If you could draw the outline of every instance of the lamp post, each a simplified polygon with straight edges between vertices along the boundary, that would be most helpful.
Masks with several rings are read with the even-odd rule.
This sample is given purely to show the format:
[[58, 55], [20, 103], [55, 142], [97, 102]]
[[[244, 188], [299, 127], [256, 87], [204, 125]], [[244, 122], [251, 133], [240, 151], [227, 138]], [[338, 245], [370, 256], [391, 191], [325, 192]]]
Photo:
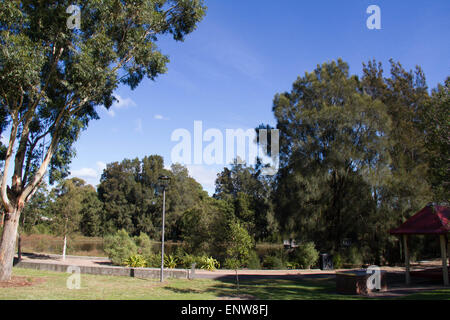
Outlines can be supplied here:
[[166, 176], [160, 176], [158, 179], [159, 183], [163, 190], [163, 202], [162, 223], [162, 232], [161, 253], [161, 265], [160, 278], [160, 282], [163, 282], [164, 274], [163, 275], [164, 265], [164, 243], [165, 223], [165, 192], [170, 180], [170, 177]]

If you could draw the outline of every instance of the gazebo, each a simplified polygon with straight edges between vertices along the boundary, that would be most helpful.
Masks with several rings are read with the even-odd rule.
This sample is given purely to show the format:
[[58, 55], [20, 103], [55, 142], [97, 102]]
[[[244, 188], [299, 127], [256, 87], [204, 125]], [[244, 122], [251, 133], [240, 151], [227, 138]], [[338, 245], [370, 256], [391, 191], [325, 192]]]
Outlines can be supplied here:
[[448, 235], [450, 231], [450, 207], [442, 205], [437, 205], [430, 203], [411, 217], [396, 229], [390, 230], [390, 234], [402, 236], [404, 249], [406, 276], [406, 284], [410, 284], [410, 259], [408, 249], [408, 236], [413, 235], [438, 235], [440, 239], [443, 279], [444, 285], [449, 286], [449, 277], [447, 261], [447, 250]]

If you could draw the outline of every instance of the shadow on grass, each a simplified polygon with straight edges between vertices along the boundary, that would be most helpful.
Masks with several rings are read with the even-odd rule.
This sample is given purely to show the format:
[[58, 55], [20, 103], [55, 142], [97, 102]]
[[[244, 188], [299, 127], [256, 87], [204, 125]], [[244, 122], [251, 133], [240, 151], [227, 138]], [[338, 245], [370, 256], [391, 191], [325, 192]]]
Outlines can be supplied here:
[[321, 277], [317, 275], [309, 279], [301, 276], [282, 276], [266, 277], [245, 275], [239, 277], [240, 281], [240, 287], [238, 291], [234, 277], [229, 276], [216, 279], [217, 281], [221, 281], [224, 285], [216, 285], [207, 289], [206, 292], [211, 292], [219, 297], [228, 296], [252, 296], [257, 299], [270, 300], [293, 300], [330, 299], [364, 299], [364, 297], [354, 296], [340, 295], [336, 293], [335, 281], [329, 275]]
[[198, 294], [206, 292], [204, 290], [188, 288], [177, 288], [168, 286], [163, 289], [165, 289], [177, 294]]

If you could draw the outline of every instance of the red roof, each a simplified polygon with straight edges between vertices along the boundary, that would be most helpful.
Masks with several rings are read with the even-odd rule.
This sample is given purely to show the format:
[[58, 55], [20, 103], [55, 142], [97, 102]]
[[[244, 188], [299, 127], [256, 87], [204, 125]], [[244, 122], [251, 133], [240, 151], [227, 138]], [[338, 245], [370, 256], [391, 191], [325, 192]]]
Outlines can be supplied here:
[[422, 209], [411, 217], [399, 227], [390, 231], [391, 234], [445, 234], [450, 232], [450, 208], [447, 206], [432, 205], [428, 205]]

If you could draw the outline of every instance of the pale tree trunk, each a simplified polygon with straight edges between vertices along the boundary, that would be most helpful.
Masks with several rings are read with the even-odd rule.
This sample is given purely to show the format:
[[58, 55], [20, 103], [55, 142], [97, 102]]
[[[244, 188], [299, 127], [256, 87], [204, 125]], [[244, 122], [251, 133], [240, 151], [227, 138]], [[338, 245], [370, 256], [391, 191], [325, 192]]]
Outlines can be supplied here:
[[62, 260], [65, 260], [66, 254], [67, 239], [67, 235], [64, 235], [64, 240], [63, 249]]
[[21, 211], [16, 209], [15, 211], [10, 213], [6, 213], [4, 222], [3, 231], [1, 236], [0, 249], [0, 281], [6, 281], [11, 279], [12, 269], [15, 251], [15, 244], [17, 236], [18, 226]]

